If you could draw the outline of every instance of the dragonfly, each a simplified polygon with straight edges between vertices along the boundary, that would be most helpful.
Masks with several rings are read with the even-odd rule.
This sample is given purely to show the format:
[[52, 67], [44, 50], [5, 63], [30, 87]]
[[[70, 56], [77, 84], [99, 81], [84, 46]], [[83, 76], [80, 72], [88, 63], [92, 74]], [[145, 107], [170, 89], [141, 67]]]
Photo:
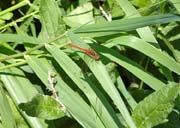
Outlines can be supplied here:
[[71, 47], [78, 49], [86, 54], [92, 58], [96, 60], [98, 60], [100, 58], [99, 54], [92, 49], [91, 48], [87, 49], [88, 48], [83, 48], [79, 46], [72, 43], [67, 44]]

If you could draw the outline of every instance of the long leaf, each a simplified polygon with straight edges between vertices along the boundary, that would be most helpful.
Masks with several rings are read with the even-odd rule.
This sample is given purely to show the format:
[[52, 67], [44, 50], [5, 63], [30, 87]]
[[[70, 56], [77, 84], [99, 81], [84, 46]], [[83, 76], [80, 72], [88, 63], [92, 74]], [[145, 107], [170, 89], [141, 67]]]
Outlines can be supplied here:
[[[124, 11], [126, 13], [126, 17], [130, 18], [133, 17], [141, 17], [141, 15], [136, 9], [129, 1], [125, 0], [116, 0], [121, 7]], [[148, 42], [150, 42], [157, 43], [157, 42], [154, 36], [153, 35], [153, 34], [148, 26], [146, 27], [140, 28], [136, 30], [142, 39]]]
[[[75, 119], [77, 119], [81, 125], [88, 128], [95, 127], [97, 126], [94, 124], [95, 120], [93, 114], [89, 105], [87, 105], [87, 103], [83, 101], [81, 97], [80, 97], [64, 82], [63, 81], [59, 75], [56, 76], [57, 83], [55, 87], [56, 89], [59, 93], [59, 100], [67, 107], [67, 111], [71, 113]], [[47, 60], [45, 59], [39, 59], [35, 57], [31, 56], [27, 56], [29, 57], [26, 57], [28, 63], [33, 70], [36, 74], [41, 80], [45, 85], [47, 88], [51, 88], [49, 87], [48, 76], [48, 72], [51, 71], [53, 66], [49, 64]], [[84, 115], [88, 114], [86, 115], [89, 115], [85, 118], [84, 119]]]
[[115, 62], [121, 66], [126, 69], [133, 74], [138, 78], [145, 82], [148, 85], [155, 90], [158, 90], [167, 85], [162, 82], [145, 71], [140, 65], [124, 56], [113, 50], [102, 46], [97, 46], [96, 44], [96, 49], [103, 55], [110, 59], [111, 60]]
[[4, 128], [16, 128], [16, 123], [13, 115], [12, 112], [10, 105], [6, 96], [2, 87], [0, 85], [0, 110], [2, 125]]
[[166, 54], [156, 48], [144, 41], [136, 37], [132, 36], [123, 36], [113, 39], [111, 40], [113, 41], [105, 46], [111, 47], [114, 46], [118, 44], [130, 47], [137, 50], [142, 53], [150, 57], [155, 60], [161, 64], [165, 66], [174, 72], [180, 75], [180, 64], [176, 62], [175, 61], [175, 60]]
[[95, 88], [95, 86], [85, 74], [83, 74], [79, 67], [70, 59], [67, 55], [57, 48], [53, 46], [46, 45], [47, 50], [51, 53], [51, 55], [55, 58], [58, 63], [68, 75], [85, 94], [88, 98], [94, 110], [98, 114], [98, 118], [101, 120], [105, 127], [112, 127], [116, 128], [117, 127], [121, 127], [120, 121], [119, 123], [117, 119], [116, 121], [117, 116], [111, 115], [111, 111], [112, 113], [113, 111], [111, 107], [105, 98], [100, 92], [96, 86]]
[[[16, 68], [11, 68], [13, 69], [8, 69], [0, 72], [1, 76], [1, 79], [9, 93], [13, 99], [16, 104], [17, 105], [23, 102], [28, 102], [33, 96], [37, 94], [37, 92], [36, 90], [26, 77], [22, 71]], [[36, 118], [34, 118], [30, 117], [23, 113], [23, 115], [31, 126], [34, 128], [46, 128], [47, 126], [43, 121]]]
[[159, 24], [166, 23], [174, 21], [180, 21], [180, 17], [179, 15], [167, 14], [165, 15], [159, 15], [149, 16], [134, 18], [118, 20], [110, 21], [112, 22], [100, 23], [93, 24], [91, 25], [83, 26], [74, 30], [73, 31], [73, 32], [81, 34], [86, 34], [86, 36], [103, 36], [111, 34], [114, 34], [127, 31], [131, 31], [141, 27], [146, 27], [144, 26]]
[[[126, 107], [125, 104], [122, 99], [120, 95], [115, 87], [115, 85], [113, 84], [111, 79], [105, 67], [101, 62], [102, 61], [94, 61], [91, 63], [89, 63], [88, 59], [87, 61], [84, 59], [86, 63], [92, 71], [98, 80], [101, 84], [101, 85], [109, 96], [110, 96], [114, 103], [117, 107], [121, 113], [125, 120], [128, 125], [133, 128], [134, 126], [135, 128], [135, 126]], [[72, 33], [70, 33], [68, 34], [73, 43], [79, 44], [82, 43], [82, 44], [84, 43], [79, 37]], [[81, 55], [83, 54], [78, 54], [82, 57], [80, 58], [85, 58]]]
[[21, 42], [22, 44], [22, 42], [34, 44], [39, 44], [41, 41], [34, 37], [28, 36], [29, 35], [17, 34], [0, 34], [0, 41], [3, 42], [17, 42], [17, 43]]

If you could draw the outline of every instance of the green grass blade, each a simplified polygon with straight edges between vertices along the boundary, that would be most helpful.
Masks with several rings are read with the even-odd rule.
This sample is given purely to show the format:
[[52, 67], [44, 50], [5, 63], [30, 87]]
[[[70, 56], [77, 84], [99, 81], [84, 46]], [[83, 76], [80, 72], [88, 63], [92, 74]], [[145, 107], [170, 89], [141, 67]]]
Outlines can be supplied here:
[[[101, 85], [109, 96], [110, 96], [114, 103], [117, 107], [121, 113], [124, 118], [126, 122], [131, 128], [135, 128], [136, 127], [133, 122], [129, 113], [120, 95], [115, 87], [115, 85], [113, 84], [111, 79], [105, 67], [101, 62], [102, 61], [94, 61], [91, 63], [89, 63], [88, 59], [86, 62], [85, 58], [84, 60], [91, 70], [97, 79], [101, 84]], [[77, 43], [76, 44], [81, 42], [83, 44], [84, 42], [77, 36], [72, 33], [70, 33], [68, 34], [73, 43]], [[83, 57], [81, 53], [80, 55], [83, 60]]]
[[23, 42], [33, 44], [39, 44], [40, 42], [41, 41], [37, 39], [37, 38], [26, 35], [20, 34], [0, 34], [0, 41], [3, 42], [14, 42], [18, 43], [21, 42], [22, 43]]
[[110, 22], [102, 23], [98, 23], [90, 25], [84, 26], [81, 27], [73, 31], [76, 33], [85, 34], [86, 32], [86, 36], [99, 36], [101, 33], [104, 37], [106, 35], [118, 33], [126, 31], [130, 31], [134, 30], [138, 28], [147, 26], [152, 25], [166, 23], [176, 21], [180, 21], [180, 17], [179, 15], [167, 14], [165, 15], [161, 15], [147, 16], [135, 18], [128, 19], [116, 20]]
[[[129, 1], [125, 0], [116, 0], [121, 7], [124, 11], [126, 13], [126, 17], [130, 18], [133, 17], [141, 17], [140, 13], [136, 10], [136, 9]], [[152, 42], [157, 43], [156, 39], [155, 38], [149, 27], [142, 27], [144, 28], [140, 28], [136, 30], [142, 39], [148, 42]]]
[[57, 48], [53, 46], [46, 45], [46, 47], [47, 49], [56, 60], [58, 63], [68, 75], [85, 94], [88, 98], [94, 110], [97, 114], [98, 115], [97, 120], [98, 118], [101, 120], [105, 127], [112, 127], [114, 128], [119, 127], [121, 126], [120, 122], [118, 122], [114, 116], [115, 115], [111, 115], [111, 111], [112, 113], [113, 111], [111, 107], [105, 98], [90, 80], [81, 70], [67, 55]]
[[[81, 97], [74, 92], [71, 88], [69, 88], [67, 84], [63, 82], [63, 81], [58, 74], [56, 77], [57, 83], [55, 87], [56, 89], [59, 93], [59, 99], [66, 107], [67, 105], [67, 111], [71, 113], [73, 116], [82, 126], [91, 128], [92, 127], [96, 127], [95, 123], [94, 125], [95, 120], [94, 116], [89, 105], [85, 102], [83, 101]], [[27, 57], [26, 58], [28, 63], [33, 70], [36, 74], [46, 86], [47, 88], [51, 88], [47, 85], [49, 85], [48, 78], [48, 72], [52, 70], [53, 66], [48, 63], [46, 59], [39, 59], [35, 57], [29, 56]], [[85, 118], [84, 119], [84, 115], [88, 114], [86, 115], [89, 115]]]
[[180, 74], [180, 64], [173, 60], [173, 58], [172, 58], [158, 49], [138, 38], [133, 36], [121, 36], [123, 37], [119, 37], [111, 40], [113, 41], [105, 46], [111, 47], [114, 46], [118, 44], [130, 47], [137, 50], [142, 53], [157, 61], [158, 62], [168, 68], [172, 71], [178, 74], [179, 76]]
[[120, 75], [119, 74], [118, 72], [117, 81], [117, 87], [121, 92], [127, 101], [133, 111], [134, 109], [135, 108], [137, 104], [133, 97], [132, 96], [127, 90], [122, 80]]
[[[61, 13], [55, 0], [41, 0], [40, 3], [40, 12], [42, 28], [39, 36], [40, 38], [44, 39], [44, 41], [53, 36], [54, 36], [57, 31], [61, 31], [59, 30], [61, 27], [60, 21], [61, 17]], [[64, 28], [63, 29], [64, 31]]]
[[174, 6], [177, 10], [180, 15], [180, 1], [178, 0], [170, 0]]
[[[8, 69], [0, 72], [1, 76], [1, 79], [9, 93], [13, 99], [16, 104], [17, 105], [23, 102], [28, 102], [33, 96], [37, 94], [37, 91], [35, 89], [23, 73], [22, 71], [16, 68], [11, 68], [13, 69]], [[31, 127], [36, 128], [45, 128], [47, 127], [45, 123], [39, 119], [30, 117], [23, 113], [23, 115], [26, 119], [28, 123], [29, 123]]]
[[[104, 65], [100, 62], [94, 62], [92, 66], [92, 63], [90, 66], [90, 64], [88, 65], [96, 77], [98, 81], [99, 81], [106, 92], [110, 97], [113, 101], [116, 106], [119, 110], [126, 122], [128, 126], [132, 128], [136, 128], [136, 127], [125, 105], [125, 104], [120, 95], [115, 87], [115, 85], [113, 84], [111, 79]], [[87, 62], [86, 62], [87, 64], [89, 63]]]
[[66, 24], [67, 25], [71, 27], [78, 27], [85, 24], [94, 22], [93, 12], [93, 8], [92, 3], [88, 2], [89, 3], [86, 3], [81, 6], [80, 6], [72, 11], [66, 16], [63, 19]]
[[111, 60], [115, 62], [121, 66], [126, 69], [133, 74], [138, 78], [145, 82], [148, 85], [155, 90], [158, 90], [167, 85], [165, 84], [148, 73], [143, 69], [140, 65], [124, 56], [113, 50], [102, 46], [96, 46], [97, 51], [98, 51], [103, 55], [110, 59]]
[[4, 91], [2, 87], [0, 85], [0, 107], [1, 121], [3, 127], [6, 128], [16, 128], [16, 123], [13, 115], [12, 112], [10, 105]]

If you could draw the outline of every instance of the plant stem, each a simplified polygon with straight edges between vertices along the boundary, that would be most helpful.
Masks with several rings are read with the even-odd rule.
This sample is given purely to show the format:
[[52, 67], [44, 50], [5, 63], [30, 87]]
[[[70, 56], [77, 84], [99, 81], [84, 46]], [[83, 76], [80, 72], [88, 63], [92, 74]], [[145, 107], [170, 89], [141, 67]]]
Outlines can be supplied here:
[[18, 22], [20, 22], [29, 17], [34, 15], [35, 14], [39, 12], [37, 11], [35, 11], [22, 17], [18, 19], [7, 24], [1, 27], [0, 26], [0, 30], [1, 30], [13, 25], [14, 24]]
[[63, 34], [56, 37], [50, 39], [46, 42], [45, 43], [41, 43], [38, 45], [24, 52], [12, 55], [0, 58], [0, 62], [8, 60], [14, 58], [23, 57], [25, 55], [30, 53], [43, 47], [44, 47], [45, 44], [48, 44], [52, 42], [57, 40], [57, 39], [61, 38], [66, 35], [67, 31], [63, 33]]
[[28, 4], [30, 4], [29, 0], [23, 0], [23, 1], [5, 10], [0, 12], [0, 16], [1, 16], [7, 13], [15, 10], [24, 6]]
[[13, 63], [8, 65], [2, 66], [1, 65], [0, 70], [2, 70], [13, 67], [19, 66], [27, 63], [26, 60], [21, 61], [16, 63]]

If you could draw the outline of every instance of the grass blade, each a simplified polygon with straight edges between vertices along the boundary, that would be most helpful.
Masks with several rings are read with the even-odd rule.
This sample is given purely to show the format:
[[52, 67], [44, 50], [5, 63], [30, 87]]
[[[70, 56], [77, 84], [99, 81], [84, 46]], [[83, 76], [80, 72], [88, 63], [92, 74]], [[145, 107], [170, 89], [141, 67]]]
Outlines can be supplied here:
[[151, 45], [136, 37], [132, 36], [121, 36], [123, 37], [119, 37], [111, 40], [113, 41], [105, 46], [111, 47], [114, 46], [118, 44], [130, 47], [137, 50], [142, 53], [157, 61], [158, 62], [171, 70], [179, 75], [180, 75], [180, 64], [179, 64], [176, 62], [169, 56], [158, 49], [157, 49]]
[[85, 94], [88, 98], [95, 112], [97, 113], [99, 120], [101, 120], [103, 124], [105, 127], [109, 127], [113, 126], [115, 128], [121, 126], [120, 122], [118, 122], [114, 116], [109, 112], [113, 112], [114, 114], [113, 110], [105, 98], [90, 80], [85, 74], [83, 74], [79, 67], [70, 59], [67, 55], [57, 48], [53, 46], [46, 45], [46, 47], [47, 49], [56, 60], [58, 63], [64, 70], [68, 75]]
[[[129, 113], [120, 95], [115, 87], [115, 85], [113, 84], [111, 79], [104, 65], [99, 61], [94, 61], [90, 64], [88, 60], [84, 60], [94, 74], [98, 81], [99, 81], [106, 92], [111, 98], [114, 102], [114, 103], [117, 107], [121, 113], [124, 118], [126, 122], [131, 128], [136, 127], [133, 122]], [[73, 43], [82, 43], [82, 44], [84, 43], [80, 38], [72, 33], [70, 33], [68, 34]], [[82, 58], [84, 57], [80, 55]]]
[[16, 123], [13, 115], [12, 112], [10, 105], [6, 96], [2, 87], [0, 85], [0, 104], [1, 108], [0, 106], [1, 121], [3, 127], [6, 128], [16, 128]]
[[[13, 69], [9, 69], [2, 71], [4, 72], [0, 72], [2, 81], [4, 84], [9, 93], [17, 105], [23, 102], [28, 102], [33, 96], [37, 94], [37, 91], [35, 89], [23, 73], [22, 71], [16, 68], [11, 68]], [[37, 119], [39, 118], [34, 118], [30, 117], [23, 113], [23, 115], [26, 119], [27, 121], [32, 127], [37, 128], [45, 128], [47, 127], [45, 123], [41, 120]]]
[[[55, 87], [56, 89], [59, 93], [59, 99], [66, 107], [67, 105], [67, 111], [70, 112], [77, 121], [83, 126], [88, 128], [95, 127], [96, 127], [94, 123], [95, 121], [95, 120], [90, 107], [87, 103], [83, 101], [81, 97], [78, 95], [64, 82], [63, 81], [59, 75], [57, 74], [56, 78], [57, 82], [56, 86]], [[47, 88], [51, 88], [47, 85], [49, 85], [48, 78], [48, 72], [52, 70], [52, 65], [50, 65], [46, 59], [39, 59], [35, 57], [31, 56], [27, 56], [26, 58], [28, 63], [33, 70], [36, 74], [41, 80]], [[89, 115], [85, 118], [84, 119], [84, 115], [87, 115], [85, 114]], [[82, 107], [79, 107], [80, 106]]]
[[148, 85], [155, 90], [158, 90], [167, 85], [165, 84], [148, 73], [143, 69], [140, 65], [124, 56], [111, 49], [101, 46], [97, 46], [96, 44], [96, 49], [104, 56], [108, 58], [114, 62], [115, 62], [121, 66], [126, 69], [137, 77], [143, 81]]
[[22, 42], [20, 43], [25, 42], [23, 43], [37, 44], [41, 43], [41, 41], [34, 37], [28, 36], [29, 35], [17, 34], [0, 34], [0, 41], [5, 42], [16, 42], [17, 43]]
[[104, 37], [106, 35], [119, 33], [122, 32], [126, 31], [130, 31], [134, 30], [138, 28], [147, 26], [152, 25], [166, 23], [176, 21], [180, 21], [180, 17], [179, 15], [168, 14], [164, 15], [159, 15], [149, 16], [134, 18], [129, 19], [115, 20], [110, 22], [102, 23], [98, 23], [90, 25], [84, 26], [81, 27], [73, 31], [76, 33], [82, 34], [86, 34], [86, 36], [99, 36], [101, 33]]
[[[140, 13], [136, 10], [136, 9], [129, 1], [125, 0], [116, 0], [121, 7], [123, 9], [127, 16], [125, 16], [129, 18], [134, 17], [141, 17]], [[144, 28], [140, 28], [136, 30], [142, 39], [148, 42], [158, 43], [157, 42], [155, 38], [149, 27], [142, 27]]]

